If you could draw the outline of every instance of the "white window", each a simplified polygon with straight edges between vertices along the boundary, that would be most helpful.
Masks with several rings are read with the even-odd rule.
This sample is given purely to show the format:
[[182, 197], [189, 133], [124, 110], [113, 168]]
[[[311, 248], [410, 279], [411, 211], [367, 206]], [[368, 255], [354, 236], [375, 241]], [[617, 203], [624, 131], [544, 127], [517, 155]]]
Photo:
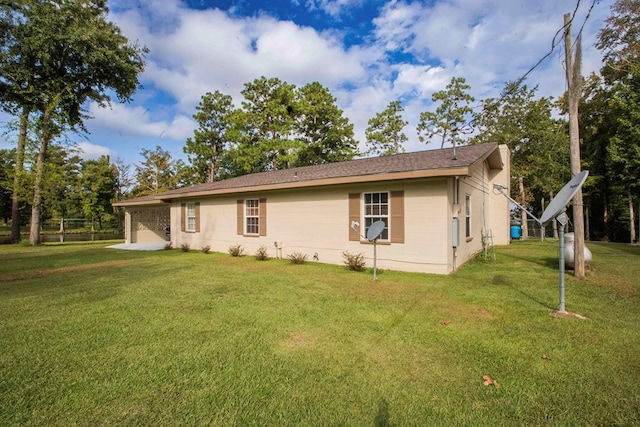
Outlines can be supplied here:
[[192, 202], [186, 204], [186, 231], [189, 232], [195, 232], [196, 230], [196, 204]]
[[380, 192], [378, 193], [364, 193], [364, 236], [366, 236], [371, 225], [377, 221], [381, 220], [385, 223], [385, 227], [380, 235], [379, 240], [388, 241], [389, 239], [389, 192]]
[[466, 233], [466, 237], [469, 238], [471, 237], [471, 196], [467, 193], [465, 196], [465, 217]]
[[245, 233], [249, 235], [259, 235], [260, 229], [259, 231], [260, 206], [259, 199], [246, 199], [245, 202]]

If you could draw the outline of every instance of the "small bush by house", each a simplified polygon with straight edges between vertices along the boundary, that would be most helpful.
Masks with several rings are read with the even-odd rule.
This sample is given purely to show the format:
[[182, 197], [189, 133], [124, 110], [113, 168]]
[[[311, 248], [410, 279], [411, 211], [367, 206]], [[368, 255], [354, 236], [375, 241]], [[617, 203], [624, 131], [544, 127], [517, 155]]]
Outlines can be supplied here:
[[263, 245], [262, 245], [256, 250], [255, 257], [256, 259], [261, 261], [266, 260], [270, 257], [268, 257], [267, 247]]
[[366, 263], [363, 253], [353, 254], [347, 251], [343, 252], [344, 263], [348, 268], [349, 270], [358, 271], [362, 271], [365, 269]]
[[241, 244], [236, 244], [229, 247], [228, 252], [231, 256], [238, 257], [243, 255], [244, 251], [244, 249]]
[[288, 259], [294, 264], [304, 264], [307, 260], [308, 256], [299, 252], [292, 252], [294, 253], [288, 255]]

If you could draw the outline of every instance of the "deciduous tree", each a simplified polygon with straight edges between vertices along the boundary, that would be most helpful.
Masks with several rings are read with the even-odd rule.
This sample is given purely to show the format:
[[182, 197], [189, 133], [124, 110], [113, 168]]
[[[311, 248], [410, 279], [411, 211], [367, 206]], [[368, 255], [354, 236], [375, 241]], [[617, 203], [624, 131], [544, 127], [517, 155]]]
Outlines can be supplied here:
[[91, 231], [95, 232], [95, 222], [97, 221], [100, 229], [103, 229], [103, 220], [109, 220], [112, 216], [113, 210], [112, 203], [116, 199], [117, 187], [117, 179], [108, 156], [102, 156], [96, 160], [86, 160], [82, 161], [80, 182], [82, 209], [84, 214], [84, 218], [90, 220], [91, 224]]
[[[530, 89], [515, 82], [508, 82], [498, 98], [489, 98], [482, 101], [482, 110], [473, 117], [479, 133], [469, 141], [475, 143], [495, 142], [507, 145], [512, 153], [511, 170], [512, 179], [510, 187], [514, 200], [529, 210], [533, 199], [533, 190], [537, 189], [542, 190], [543, 194], [556, 188], [561, 188], [563, 181], [568, 175], [568, 142], [563, 122], [553, 118], [553, 101], [549, 98], [535, 98], [536, 88]], [[528, 236], [527, 215], [523, 210], [521, 216], [524, 238]]]
[[4, 102], [12, 102], [34, 114], [39, 144], [39, 153], [35, 167], [34, 190], [31, 220], [30, 243], [35, 245], [40, 242], [43, 174], [49, 143], [64, 131], [84, 128], [84, 118], [82, 105], [90, 101], [96, 102], [103, 106], [110, 102], [112, 92], [119, 100], [128, 101], [138, 85], [138, 75], [144, 67], [143, 59], [146, 49], [129, 43], [117, 26], [106, 19], [108, 11], [105, 0], [15, 0], [4, 9], [11, 18], [2, 19], [1, 39], [2, 43], [0, 61], [1, 77], [0, 94]]
[[613, 178], [627, 190], [630, 240], [636, 241], [634, 201], [640, 196], [640, 128], [639, 124], [640, 113], [640, 2], [633, 0], [619, 0], [613, 3], [611, 16], [606, 19], [604, 28], [600, 31], [596, 47], [602, 51], [605, 64], [601, 71], [611, 95], [609, 106], [615, 118], [615, 132], [610, 139], [607, 151], [611, 163]]
[[143, 161], [136, 165], [136, 181], [137, 183], [132, 192], [136, 196], [142, 196], [156, 194], [177, 188], [179, 184], [180, 175], [180, 164], [176, 163], [169, 152], [157, 145], [154, 150], [147, 149], [143, 149], [139, 152], [143, 156]]

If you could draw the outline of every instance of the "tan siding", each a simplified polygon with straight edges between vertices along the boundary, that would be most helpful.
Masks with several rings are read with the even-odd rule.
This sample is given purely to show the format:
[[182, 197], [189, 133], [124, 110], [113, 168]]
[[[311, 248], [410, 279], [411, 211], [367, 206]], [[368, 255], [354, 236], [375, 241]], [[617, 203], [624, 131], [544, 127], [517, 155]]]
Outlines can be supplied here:
[[[357, 233], [346, 233], [352, 219], [360, 222], [361, 201], [360, 194], [367, 192], [395, 191], [402, 190], [404, 194], [404, 243], [377, 244], [377, 266], [384, 269], [446, 274], [453, 269], [448, 254], [452, 252], [449, 232], [451, 228], [451, 208], [446, 179], [433, 179], [370, 185], [354, 185], [319, 189], [270, 192], [268, 196], [268, 236], [245, 236], [237, 233], [239, 224], [242, 233], [244, 200], [238, 201], [237, 195], [200, 199], [201, 233], [175, 233], [172, 237], [174, 248], [188, 242], [192, 248], [209, 245], [213, 251], [226, 253], [231, 245], [241, 244], [247, 253], [254, 253], [259, 246], [266, 246], [270, 257], [280, 256], [284, 258], [295, 252], [307, 254], [310, 260], [316, 252], [320, 262], [342, 265], [344, 250], [354, 254], [363, 253], [369, 268], [372, 264], [373, 244], [361, 244]], [[180, 202], [171, 205], [172, 222], [178, 230], [180, 224]], [[259, 198], [265, 195], [258, 193], [247, 193], [246, 198]], [[466, 261], [460, 253], [456, 263], [458, 267]], [[350, 218], [345, 228], [345, 217]]]
[[349, 197], [348, 234], [350, 241], [359, 241], [360, 237], [359, 232], [354, 232], [350, 225], [354, 222], [360, 222], [360, 193], [349, 193], [348, 197]]
[[391, 198], [390, 213], [390, 239], [391, 243], [404, 243], [404, 232], [405, 228], [404, 219], [404, 191], [391, 191], [390, 194]]

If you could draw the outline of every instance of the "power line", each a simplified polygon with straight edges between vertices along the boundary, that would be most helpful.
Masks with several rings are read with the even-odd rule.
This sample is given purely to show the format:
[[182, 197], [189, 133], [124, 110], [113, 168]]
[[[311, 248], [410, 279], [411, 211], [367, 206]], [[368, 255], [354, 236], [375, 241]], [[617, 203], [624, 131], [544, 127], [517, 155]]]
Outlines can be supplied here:
[[[521, 83], [525, 80], [528, 75], [532, 72], [543, 62], [550, 56], [553, 54], [556, 48], [560, 43], [563, 39], [557, 39], [560, 34], [563, 34], [567, 27], [570, 26], [574, 19], [580, 6], [581, 0], [577, 0], [577, 2], [571, 17], [567, 24], [563, 24], [563, 25], [555, 34], [552, 40], [551, 50], [547, 53], [529, 69], [526, 73], [516, 80], [516, 86], [514, 87], [519, 87]], [[585, 24], [595, 4], [597, 0], [593, 0], [592, 4], [586, 19], [581, 28], [581, 32]]]
[[[517, 83], [511, 87], [511, 90], [507, 91], [497, 98], [497, 102], [499, 103], [513, 91], [515, 91], [529, 75], [554, 53], [556, 48], [561, 43], [562, 38], [558, 39], [559, 35], [563, 34], [567, 27], [571, 26], [575, 18], [581, 4], [581, 0], [577, 0], [576, 5], [573, 11], [570, 19], [567, 23], [562, 25], [553, 36], [550, 50], [520, 77], [513, 82]], [[595, 5], [600, 0], [593, 0], [589, 8], [586, 16], [580, 28], [578, 35], [578, 37], [581, 35], [586, 23], [590, 17]], [[467, 124], [466, 126], [470, 127], [474, 127], [475, 118], [472, 118]], [[481, 104], [474, 108], [479, 108], [482, 104]]]

